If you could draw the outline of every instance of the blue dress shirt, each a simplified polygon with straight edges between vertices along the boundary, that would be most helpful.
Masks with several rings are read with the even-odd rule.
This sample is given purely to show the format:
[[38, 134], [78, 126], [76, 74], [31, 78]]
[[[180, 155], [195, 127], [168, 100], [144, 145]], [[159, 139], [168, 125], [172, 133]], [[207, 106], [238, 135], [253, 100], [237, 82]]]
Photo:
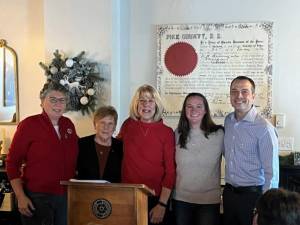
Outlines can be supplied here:
[[279, 181], [279, 166], [278, 143], [278, 139], [276, 130], [268, 121], [258, 114], [256, 108], [253, 106], [243, 119], [239, 121], [236, 120], [234, 112], [230, 113], [225, 119], [225, 134], [224, 138], [225, 152], [224, 151], [226, 165], [225, 166], [225, 181], [234, 186], [254, 186], [263, 185], [263, 192], [271, 188], [277, 188]]

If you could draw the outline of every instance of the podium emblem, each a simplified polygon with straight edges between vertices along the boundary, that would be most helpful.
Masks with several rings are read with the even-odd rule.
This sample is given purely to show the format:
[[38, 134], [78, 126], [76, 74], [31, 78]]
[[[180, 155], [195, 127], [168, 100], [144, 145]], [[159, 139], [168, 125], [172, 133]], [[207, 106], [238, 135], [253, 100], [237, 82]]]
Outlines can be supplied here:
[[110, 216], [111, 212], [112, 212], [112, 208], [111, 204], [108, 200], [104, 199], [98, 199], [94, 201], [92, 205], [92, 211], [95, 216], [99, 219], [104, 219]]

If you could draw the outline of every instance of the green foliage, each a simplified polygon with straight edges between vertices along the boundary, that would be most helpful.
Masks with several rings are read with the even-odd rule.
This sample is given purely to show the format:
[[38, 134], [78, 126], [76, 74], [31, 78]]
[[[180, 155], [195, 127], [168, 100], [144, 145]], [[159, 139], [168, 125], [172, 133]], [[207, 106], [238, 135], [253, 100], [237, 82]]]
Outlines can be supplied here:
[[99, 93], [98, 90], [100, 81], [104, 81], [103, 80], [98, 72], [97, 63], [88, 61], [84, 58], [85, 52], [83, 51], [76, 56], [72, 58], [66, 58], [57, 50], [53, 53], [54, 57], [49, 65], [47, 65], [41, 62], [39, 64], [44, 70], [48, 81], [50, 80], [59, 83], [64, 86], [69, 90], [70, 100], [68, 108], [71, 111], [81, 111], [83, 115], [92, 113], [95, 109], [98, 103], [97, 103]]

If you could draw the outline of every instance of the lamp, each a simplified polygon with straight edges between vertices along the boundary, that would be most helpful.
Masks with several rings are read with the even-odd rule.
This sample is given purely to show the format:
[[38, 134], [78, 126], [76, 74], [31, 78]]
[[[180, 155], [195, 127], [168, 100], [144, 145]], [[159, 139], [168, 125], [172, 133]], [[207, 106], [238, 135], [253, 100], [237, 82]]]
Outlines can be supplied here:
[[6, 159], [5, 155], [6, 157], [5, 153], [6, 155], [5, 150], [5, 146], [6, 140], [5, 142], [6, 134], [4, 127], [2, 130], [2, 135], [0, 139], [0, 167], [6, 166], [4, 165], [5, 163], [5, 157]]
[[5, 154], [6, 154], [6, 132], [5, 128], [2, 128], [1, 132], [0, 143], [0, 155]]

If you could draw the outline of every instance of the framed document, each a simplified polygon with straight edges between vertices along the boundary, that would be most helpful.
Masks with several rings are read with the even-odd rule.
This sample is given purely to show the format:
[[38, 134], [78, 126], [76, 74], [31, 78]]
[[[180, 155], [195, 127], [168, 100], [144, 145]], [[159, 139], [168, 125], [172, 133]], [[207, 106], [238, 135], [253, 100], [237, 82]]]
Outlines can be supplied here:
[[166, 111], [166, 116], [179, 116], [184, 98], [189, 92], [199, 92], [205, 95], [210, 105], [212, 116], [217, 117], [223, 117], [227, 114], [232, 111], [229, 98], [229, 90], [230, 84], [233, 78], [243, 75], [248, 76], [254, 80], [256, 84], [256, 97], [255, 104], [262, 115], [267, 118], [271, 118], [272, 108], [272, 35], [273, 22], [259, 22], [255, 23], [225, 23], [205, 24], [157, 25], [157, 88], [162, 98]]

